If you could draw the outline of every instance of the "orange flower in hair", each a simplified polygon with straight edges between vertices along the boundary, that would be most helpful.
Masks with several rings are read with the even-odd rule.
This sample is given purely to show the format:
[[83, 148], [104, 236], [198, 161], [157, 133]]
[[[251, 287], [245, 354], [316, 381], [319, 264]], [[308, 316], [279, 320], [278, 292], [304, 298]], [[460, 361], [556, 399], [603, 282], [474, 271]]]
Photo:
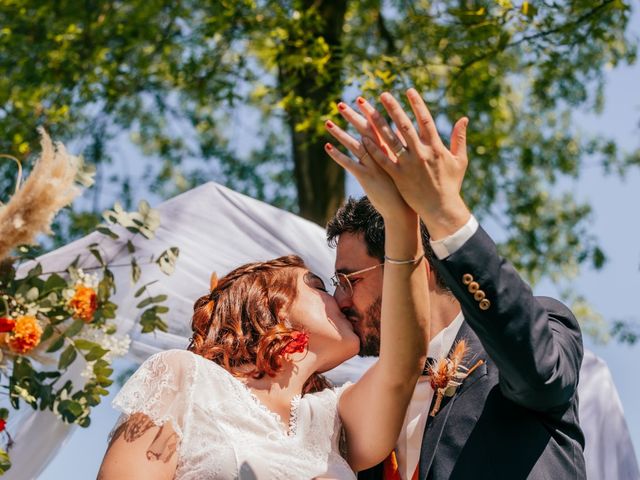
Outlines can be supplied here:
[[309, 337], [306, 332], [294, 331], [291, 335], [291, 339], [282, 350], [281, 353], [283, 354], [304, 353], [308, 345]]

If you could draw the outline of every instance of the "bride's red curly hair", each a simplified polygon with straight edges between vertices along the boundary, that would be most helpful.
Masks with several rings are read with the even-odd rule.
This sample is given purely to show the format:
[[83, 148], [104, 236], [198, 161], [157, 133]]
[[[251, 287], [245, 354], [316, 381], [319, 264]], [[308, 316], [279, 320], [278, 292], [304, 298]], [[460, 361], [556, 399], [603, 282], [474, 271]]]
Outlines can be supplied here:
[[[250, 376], [261, 379], [265, 375], [273, 376], [282, 369], [283, 361], [282, 350], [293, 338], [292, 334], [297, 331], [288, 316], [289, 309], [297, 294], [298, 269], [307, 269], [302, 259], [294, 254], [263, 262], [249, 263], [233, 270], [220, 280], [212, 292], [197, 299], [192, 320], [193, 335], [188, 350], [214, 361], [235, 376]], [[321, 375], [315, 375], [308, 380], [305, 392], [319, 390], [329, 385]]]

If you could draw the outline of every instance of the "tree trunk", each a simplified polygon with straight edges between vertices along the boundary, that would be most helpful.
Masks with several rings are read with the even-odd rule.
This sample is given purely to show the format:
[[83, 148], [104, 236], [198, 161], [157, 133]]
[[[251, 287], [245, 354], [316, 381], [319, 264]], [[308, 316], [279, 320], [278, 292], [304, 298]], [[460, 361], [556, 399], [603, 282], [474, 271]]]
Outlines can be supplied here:
[[[324, 152], [324, 144], [329, 140], [327, 136], [318, 134], [315, 123], [301, 132], [296, 126], [313, 118], [320, 123], [323, 114], [330, 111], [331, 104], [339, 100], [342, 94], [342, 68], [343, 56], [341, 48], [341, 41], [347, 2], [327, 0], [303, 0], [304, 8], [316, 8], [321, 21], [311, 24], [314, 30], [310, 36], [307, 30], [304, 36], [306, 43], [311, 38], [323, 37], [330, 49], [331, 54], [330, 59], [325, 66], [330, 75], [319, 76], [313, 68], [306, 69], [296, 65], [289, 65], [284, 61], [279, 62], [279, 87], [285, 96], [291, 88], [295, 95], [304, 99], [302, 109], [295, 106], [286, 110], [292, 141], [292, 152], [300, 213], [305, 218], [324, 226], [344, 200], [345, 172]], [[294, 36], [289, 43], [288, 51], [294, 53], [296, 49]]]

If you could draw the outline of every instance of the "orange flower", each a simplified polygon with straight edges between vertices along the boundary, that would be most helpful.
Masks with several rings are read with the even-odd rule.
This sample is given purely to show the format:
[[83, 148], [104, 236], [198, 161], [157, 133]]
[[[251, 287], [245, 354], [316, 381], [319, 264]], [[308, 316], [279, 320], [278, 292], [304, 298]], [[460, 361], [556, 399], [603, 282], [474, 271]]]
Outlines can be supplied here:
[[34, 316], [22, 316], [17, 319], [12, 333], [6, 337], [6, 341], [12, 351], [16, 353], [22, 354], [26, 353], [38, 345], [42, 334], [42, 329]]
[[74, 318], [81, 319], [87, 323], [90, 323], [93, 319], [94, 314], [97, 309], [97, 294], [92, 288], [81, 285], [76, 286], [76, 287], [74, 296], [69, 300], [69, 306], [73, 311]]

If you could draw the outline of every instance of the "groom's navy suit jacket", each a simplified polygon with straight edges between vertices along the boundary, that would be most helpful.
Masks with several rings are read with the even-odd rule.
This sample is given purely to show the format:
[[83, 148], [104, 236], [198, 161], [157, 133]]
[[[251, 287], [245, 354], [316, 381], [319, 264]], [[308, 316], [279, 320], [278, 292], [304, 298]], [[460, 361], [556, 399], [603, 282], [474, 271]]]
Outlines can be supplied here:
[[[544, 297], [535, 297], [510, 264], [498, 255], [494, 241], [479, 227], [477, 232], [461, 248], [445, 259], [436, 262], [436, 267], [460, 303], [465, 319], [456, 338], [467, 340], [469, 351], [465, 365], [470, 366], [480, 359], [487, 362], [466, 378], [453, 397], [445, 397], [438, 413], [426, 422], [419, 463], [419, 479], [506, 479], [565, 480], [586, 478], [584, 456], [584, 437], [579, 425], [577, 389], [579, 371], [583, 355], [582, 339], [578, 323], [569, 309], [555, 299]], [[383, 478], [380, 465], [357, 475], [359, 479], [371, 480]]]

